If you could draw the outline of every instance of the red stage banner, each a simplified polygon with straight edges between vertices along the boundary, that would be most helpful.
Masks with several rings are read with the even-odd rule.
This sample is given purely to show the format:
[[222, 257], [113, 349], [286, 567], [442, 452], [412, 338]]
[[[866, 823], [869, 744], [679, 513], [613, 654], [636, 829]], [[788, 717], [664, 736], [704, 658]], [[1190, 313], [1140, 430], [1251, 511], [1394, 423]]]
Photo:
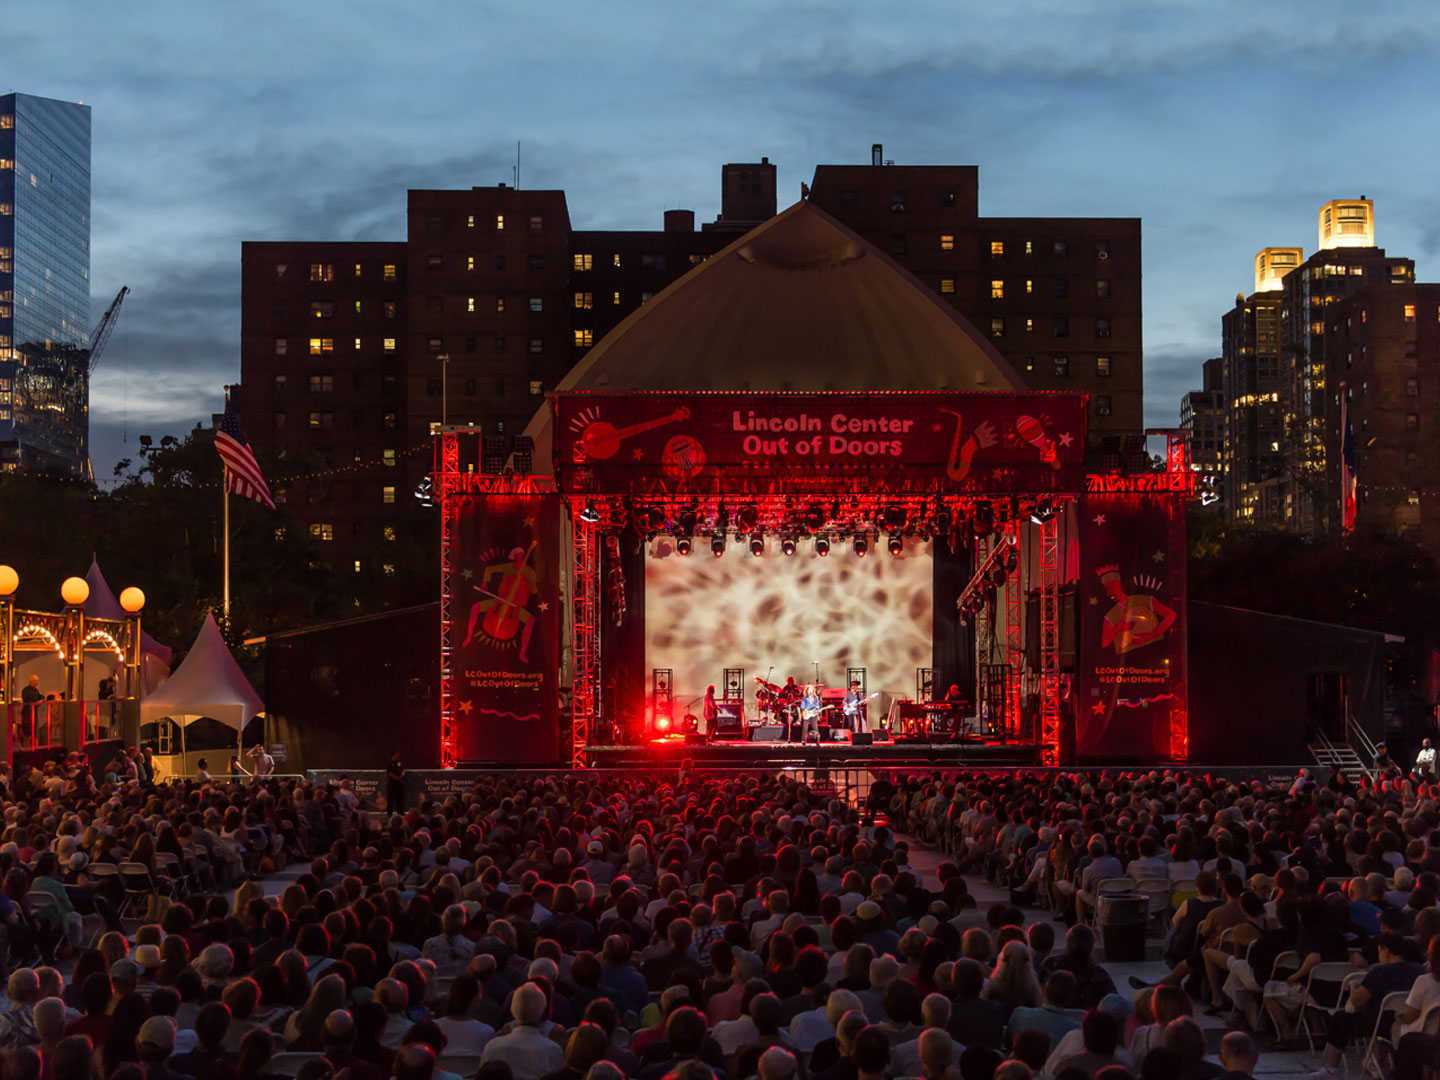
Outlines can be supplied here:
[[1148, 494], [1087, 494], [1079, 501], [1081, 558], [1078, 613], [1080, 645], [1075, 697], [1075, 754], [1078, 759], [1149, 760], [1186, 756], [1186, 635], [1185, 631], [1186, 541], [1183, 498]]
[[559, 594], [559, 498], [553, 495], [472, 492], [455, 496], [450, 581], [454, 624], [450, 629], [456, 756], [460, 761], [532, 764], [552, 764], [560, 760], [558, 679], [562, 605]]
[[1077, 493], [1083, 488], [1087, 396], [1067, 393], [675, 393], [559, 393], [553, 396], [556, 478], [562, 493], [589, 494], [852, 492], [863, 482], [868, 492], [902, 494]]

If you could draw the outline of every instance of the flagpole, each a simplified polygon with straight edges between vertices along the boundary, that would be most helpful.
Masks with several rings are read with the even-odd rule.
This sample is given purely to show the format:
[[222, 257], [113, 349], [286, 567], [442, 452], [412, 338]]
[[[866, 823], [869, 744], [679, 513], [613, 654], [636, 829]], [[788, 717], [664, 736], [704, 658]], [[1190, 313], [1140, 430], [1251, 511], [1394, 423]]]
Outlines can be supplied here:
[[[224, 629], [228, 635], [230, 627], [230, 535], [229, 512], [229, 494], [227, 480], [228, 467], [222, 463], [222, 573], [223, 577], [222, 588], [222, 613]], [[229, 387], [225, 386], [225, 406], [229, 410]]]

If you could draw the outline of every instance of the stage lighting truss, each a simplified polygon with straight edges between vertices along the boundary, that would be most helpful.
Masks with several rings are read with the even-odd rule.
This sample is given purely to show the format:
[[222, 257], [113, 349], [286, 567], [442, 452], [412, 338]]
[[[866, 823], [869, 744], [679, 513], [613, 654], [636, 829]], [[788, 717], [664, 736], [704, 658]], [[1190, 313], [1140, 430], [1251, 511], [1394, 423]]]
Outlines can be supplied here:
[[994, 599], [997, 589], [1005, 584], [1008, 574], [1018, 567], [1017, 539], [1014, 533], [1007, 531], [998, 542], [993, 545], [975, 570], [970, 580], [957, 599], [957, 606], [963, 623], [968, 625], [979, 612]]

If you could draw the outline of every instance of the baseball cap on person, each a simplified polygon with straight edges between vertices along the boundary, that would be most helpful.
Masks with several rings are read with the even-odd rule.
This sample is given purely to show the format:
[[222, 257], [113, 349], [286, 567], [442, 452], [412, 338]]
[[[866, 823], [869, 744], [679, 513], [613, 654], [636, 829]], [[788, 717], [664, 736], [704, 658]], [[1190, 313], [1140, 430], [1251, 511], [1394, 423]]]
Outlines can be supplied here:
[[598, 857], [602, 855], [604, 850], [603, 845], [598, 841], [591, 841], [587, 846], [586, 850], [588, 855], [594, 857]]
[[175, 1038], [175, 1027], [173, 1022], [170, 1018], [162, 1016], [156, 1016], [148, 1018], [141, 1027], [136, 1039], [136, 1044], [146, 1044], [165, 1050], [173, 1050]]

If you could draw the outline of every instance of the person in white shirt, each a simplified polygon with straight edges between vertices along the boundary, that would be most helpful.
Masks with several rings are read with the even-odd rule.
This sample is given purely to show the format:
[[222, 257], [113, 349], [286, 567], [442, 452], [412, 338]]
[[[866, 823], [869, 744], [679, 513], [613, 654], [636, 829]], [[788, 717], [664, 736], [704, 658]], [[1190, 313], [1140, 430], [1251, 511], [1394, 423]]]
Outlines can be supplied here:
[[565, 1053], [561, 1046], [542, 1033], [539, 1027], [547, 1008], [544, 992], [533, 983], [527, 982], [515, 991], [511, 1000], [511, 1012], [516, 1024], [509, 1034], [489, 1039], [481, 1055], [481, 1065], [494, 1061], [502, 1061], [508, 1065], [515, 1080], [536, 1080], [566, 1067]]
[[442, 917], [442, 934], [428, 939], [422, 944], [421, 957], [435, 963], [437, 977], [446, 979], [454, 978], [467, 968], [476, 951], [476, 943], [463, 936], [467, 917], [467, 910], [461, 904], [451, 904], [444, 911]]
[[1416, 757], [1414, 771], [1423, 777], [1433, 779], [1435, 771], [1436, 752], [1429, 737], [1422, 740], [1422, 745]]
[[1417, 977], [1407, 996], [1404, 1008], [1398, 1019], [1400, 1026], [1399, 1033], [1401, 1037], [1412, 1032], [1422, 1031], [1425, 1015], [1440, 1005], [1440, 936], [1430, 938], [1428, 953], [1430, 971]]
[[275, 764], [274, 758], [267, 753], [262, 745], [258, 744], [252, 748], [250, 753], [253, 760], [255, 778], [263, 778], [271, 776], [274, 772]]

